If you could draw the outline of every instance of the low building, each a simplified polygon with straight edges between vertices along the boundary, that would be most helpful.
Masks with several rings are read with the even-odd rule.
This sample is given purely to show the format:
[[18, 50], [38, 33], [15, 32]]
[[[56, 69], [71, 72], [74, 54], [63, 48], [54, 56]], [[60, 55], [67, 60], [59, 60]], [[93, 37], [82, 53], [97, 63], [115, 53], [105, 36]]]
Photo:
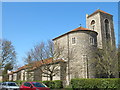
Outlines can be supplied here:
[[9, 77], [9, 81], [18, 81], [16, 80], [25, 81], [29, 81], [27, 80], [31, 81], [35, 81], [35, 80], [39, 81], [54, 80], [64, 80], [65, 78], [65, 73], [63, 74], [65, 68], [66, 68], [65, 64], [66, 66], [66, 62], [62, 60], [53, 60], [53, 58], [49, 58], [49, 59], [42, 60], [33, 62], [33, 63], [25, 65], [19, 68], [18, 69], [18, 70], [10, 72], [9, 74], [8, 72]]

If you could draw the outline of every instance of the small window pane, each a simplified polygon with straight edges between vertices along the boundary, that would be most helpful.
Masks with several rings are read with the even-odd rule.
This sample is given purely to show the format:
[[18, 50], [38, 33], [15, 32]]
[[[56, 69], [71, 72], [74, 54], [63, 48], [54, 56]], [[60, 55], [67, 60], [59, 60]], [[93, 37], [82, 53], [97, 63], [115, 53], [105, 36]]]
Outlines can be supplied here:
[[76, 42], [75, 36], [73, 39], [72, 37], [72, 44], [75, 44]]
[[91, 22], [91, 25], [95, 24], [95, 21], [93, 19]]
[[90, 38], [90, 44], [93, 45], [94, 45], [94, 38]]

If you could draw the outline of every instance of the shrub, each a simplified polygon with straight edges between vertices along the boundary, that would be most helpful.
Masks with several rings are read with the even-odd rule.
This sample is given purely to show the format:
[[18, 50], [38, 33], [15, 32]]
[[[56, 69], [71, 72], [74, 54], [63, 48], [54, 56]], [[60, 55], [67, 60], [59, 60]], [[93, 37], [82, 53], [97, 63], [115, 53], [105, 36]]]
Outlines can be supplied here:
[[57, 80], [53, 81], [41, 81], [49, 87], [49, 88], [56, 89], [63, 88], [62, 81], [60, 80]]
[[120, 79], [114, 78], [106, 78], [102, 79], [104, 78], [98, 78], [100, 79], [97, 78], [95, 79], [72, 79], [71, 82], [72, 88], [88, 88], [93, 89], [98, 88], [96, 89], [101, 88], [109, 89], [112, 88], [110, 89], [120, 88]]

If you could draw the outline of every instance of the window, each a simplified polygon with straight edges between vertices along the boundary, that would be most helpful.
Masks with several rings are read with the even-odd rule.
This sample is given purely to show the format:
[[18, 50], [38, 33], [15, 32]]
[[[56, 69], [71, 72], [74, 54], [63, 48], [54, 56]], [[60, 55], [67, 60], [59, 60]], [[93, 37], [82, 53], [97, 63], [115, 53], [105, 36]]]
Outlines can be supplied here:
[[94, 30], [95, 24], [95, 20], [92, 20], [91, 22], [92, 30]]
[[90, 44], [93, 45], [94, 45], [94, 38], [91, 38], [90, 36]]
[[4, 86], [7, 84], [5, 82], [1, 84]]
[[32, 85], [29, 83], [24, 83], [24, 86], [30, 87]]
[[91, 22], [91, 25], [95, 24], [95, 21], [93, 19]]
[[36, 87], [45, 87], [42, 83], [32, 82], [32, 84]]
[[17, 86], [16, 83], [8, 83], [8, 86]]
[[76, 42], [76, 38], [74, 36], [72, 39], [72, 44], [75, 44]]
[[109, 39], [110, 38], [109, 29], [109, 22], [107, 18], [104, 22], [105, 23], [105, 27], [106, 39]]

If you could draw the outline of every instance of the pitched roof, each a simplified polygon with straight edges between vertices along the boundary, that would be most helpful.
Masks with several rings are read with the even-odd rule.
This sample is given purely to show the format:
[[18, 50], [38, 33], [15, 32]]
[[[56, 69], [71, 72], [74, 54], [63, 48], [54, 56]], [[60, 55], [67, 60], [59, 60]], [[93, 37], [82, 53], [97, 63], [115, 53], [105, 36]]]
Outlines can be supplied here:
[[50, 58], [46, 59], [38, 61], [34, 61], [31, 63], [23, 66], [17, 69], [16, 71], [13, 71], [7, 74], [10, 74], [8, 75], [18, 72], [27, 68], [29, 68], [29, 70], [33, 70], [43, 65], [48, 64], [56, 63], [60, 61], [62, 62], [66, 62], [65, 61], [61, 59], [55, 60], [52, 59], [54, 58]]
[[87, 28], [85, 28], [80, 26], [80, 27], [77, 28], [70, 31], [71, 32], [81, 30], [91, 30]]
[[90, 17], [95, 14], [100, 12], [106, 14], [110, 15], [111, 17], [112, 15], [106, 12], [99, 9], [97, 10], [91, 14], [87, 16], [89, 17], [86, 18]]
[[[84, 27], [78, 27], [78, 28], [72, 30], [53, 39], [54, 40], [59, 38], [67, 34], [71, 33], [71, 32], [76, 32], [76, 31], [94, 31], [87, 28], [84, 28]], [[95, 32], [95, 31], [94, 32]]]

